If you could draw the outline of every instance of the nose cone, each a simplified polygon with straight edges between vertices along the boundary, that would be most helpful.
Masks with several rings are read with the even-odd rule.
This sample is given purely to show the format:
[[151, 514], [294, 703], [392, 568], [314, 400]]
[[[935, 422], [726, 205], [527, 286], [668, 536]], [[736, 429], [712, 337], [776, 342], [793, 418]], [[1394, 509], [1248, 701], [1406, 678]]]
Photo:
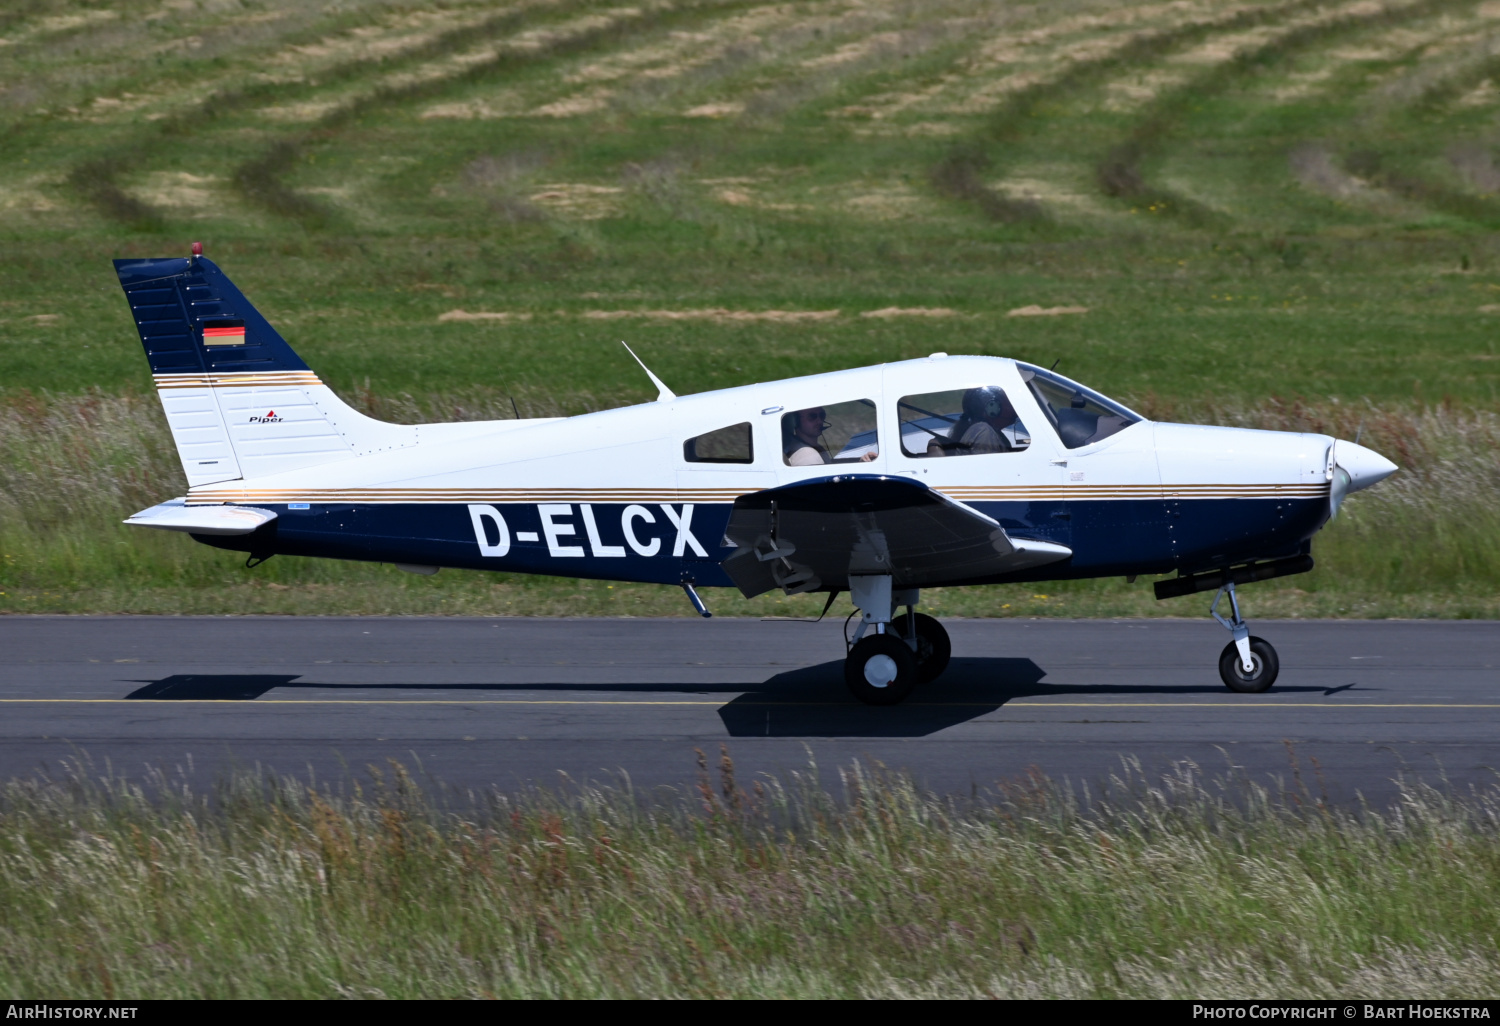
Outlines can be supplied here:
[[1399, 469], [1397, 465], [1369, 448], [1344, 440], [1338, 440], [1335, 445], [1334, 455], [1336, 464], [1349, 474], [1350, 481], [1347, 491], [1352, 492], [1369, 487], [1384, 479]]

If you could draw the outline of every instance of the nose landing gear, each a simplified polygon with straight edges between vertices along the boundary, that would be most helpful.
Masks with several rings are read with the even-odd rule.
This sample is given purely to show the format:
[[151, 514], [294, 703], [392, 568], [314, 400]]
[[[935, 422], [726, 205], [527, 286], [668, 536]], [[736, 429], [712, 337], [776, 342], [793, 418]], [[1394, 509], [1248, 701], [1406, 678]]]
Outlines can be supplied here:
[[[1223, 650], [1219, 659], [1219, 672], [1224, 683], [1230, 690], [1242, 693], [1258, 693], [1269, 690], [1279, 674], [1279, 660], [1275, 649], [1264, 639], [1250, 635], [1248, 626], [1240, 614], [1233, 580], [1231, 579], [1218, 590], [1208, 612], [1222, 626], [1231, 632], [1233, 639]], [[1226, 619], [1217, 612], [1217, 606], [1227, 592], [1233, 620]]]
[[[927, 683], [941, 674], [948, 664], [952, 647], [946, 631], [935, 618], [914, 612], [920, 595], [916, 588], [892, 592], [892, 578], [887, 575], [862, 575], [850, 577], [850, 597], [861, 612], [861, 620], [845, 662], [845, 683], [857, 699], [871, 705], [894, 705], [904, 700], [919, 683]], [[900, 605], [908, 608], [905, 615], [893, 620], [892, 615]]]

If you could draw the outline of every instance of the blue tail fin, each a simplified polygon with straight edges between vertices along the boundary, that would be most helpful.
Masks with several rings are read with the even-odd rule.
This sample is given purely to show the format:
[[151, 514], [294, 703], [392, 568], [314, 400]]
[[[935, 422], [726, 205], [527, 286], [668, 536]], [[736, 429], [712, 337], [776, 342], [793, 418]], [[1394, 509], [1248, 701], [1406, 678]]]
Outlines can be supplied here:
[[417, 444], [417, 428], [378, 422], [348, 407], [319, 379], [213, 263], [199, 256], [186, 259], [114, 260], [115, 269], [128, 298], [189, 486], [194, 489], [227, 481], [258, 478]]
[[[156, 259], [115, 259], [114, 266], [134, 316], [153, 374], [193, 373], [198, 374], [309, 370], [307, 366], [219, 268], [204, 257]], [[210, 344], [205, 344], [205, 331], [209, 331]], [[242, 336], [232, 331], [242, 327]]]

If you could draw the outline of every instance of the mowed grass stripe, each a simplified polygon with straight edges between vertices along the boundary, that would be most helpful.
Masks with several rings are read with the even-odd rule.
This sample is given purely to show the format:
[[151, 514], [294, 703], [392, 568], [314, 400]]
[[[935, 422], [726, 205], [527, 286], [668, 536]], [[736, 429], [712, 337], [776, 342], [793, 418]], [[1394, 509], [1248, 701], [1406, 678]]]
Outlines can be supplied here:
[[368, 113], [439, 96], [455, 85], [504, 75], [552, 61], [562, 55], [602, 49], [619, 40], [661, 27], [690, 23], [697, 18], [751, 5], [747, 0], [690, 0], [678, 6], [664, 4], [643, 11], [635, 7], [621, 7], [616, 18], [585, 26], [525, 49], [495, 48], [492, 55], [448, 76], [416, 77], [399, 85], [383, 87], [357, 97], [327, 113], [308, 131], [279, 140], [258, 157], [242, 163], [234, 170], [232, 179], [239, 192], [247, 199], [272, 213], [317, 226], [339, 216], [331, 208], [284, 184], [281, 179], [296, 163], [304, 146], [314, 141], [321, 144]]
[[930, 172], [930, 182], [938, 192], [973, 207], [990, 220], [1013, 223], [1034, 220], [1045, 213], [1033, 203], [1011, 199], [987, 185], [985, 179], [994, 175], [995, 151], [1002, 148], [1008, 153], [1046, 121], [1043, 108], [1067, 95], [1216, 34], [1240, 30], [1268, 22], [1274, 22], [1321, 6], [1325, 0], [1290, 0], [1286, 3], [1233, 7], [1226, 13], [1215, 13], [1164, 28], [1148, 28], [1126, 34], [1118, 43], [1079, 48], [1074, 59], [1064, 63], [1062, 70], [1039, 75], [1003, 92], [1001, 102], [991, 108], [978, 135], [956, 148]]
[[[1197, 103], [1178, 128], [1161, 143], [1151, 163], [1172, 189], [1188, 193], [1243, 220], [1248, 209], [1270, 202], [1295, 203], [1309, 215], [1354, 209], [1387, 222], [1410, 223], [1431, 214], [1420, 202], [1408, 202], [1372, 178], [1356, 176], [1344, 166], [1350, 147], [1367, 148], [1370, 140], [1408, 135], [1401, 121], [1421, 105], [1420, 89], [1404, 84], [1448, 59], [1427, 56], [1451, 50], [1455, 39], [1489, 38], [1500, 25], [1500, 11], [1481, 4], [1466, 12], [1441, 11], [1413, 21], [1357, 32], [1328, 45], [1276, 58], [1205, 104]], [[1296, 135], [1287, 135], [1284, 126], [1296, 124]], [[1273, 147], [1260, 142], [1267, 137], [1277, 140]]]
[[[128, 223], [161, 226], [167, 218], [164, 212], [122, 189], [117, 182], [121, 171], [150, 164], [155, 150], [165, 143], [205, 134], [226, 117], [258, 107], [312, 100], [330, 89], [376, 75], [377, 81], [365, 97], [382, 94], [380, 81], [409, 65], [433, 60], [473, 47], [477, 41], [512, 36], [536, 20], [548, 25], [577, 11], [598, 7], [592, 0], [539, 1], [508, 6], [499, 13], [490, 12], [474, 23], [460, 25], [398, 52], [359, 56], [319, 71], [314, 79], [286, 81], [257, 81], [216, 89], [206, 98], [166, 117], [145, 133], [75, 165], [66, 175], [71, 189], [108, 217]], [[296, 43], [278, 47], [277, 53], [296, 48]]]
[[1295, 24], [1261, 44], [1237, 53], [1166, 93], [1153, 103], [1126, 137], [1111, 148], [1098, 165], [1099, 186], [1107, 195], [1141, 206], [1146, 206], [1204, 227], [1229, 223], [1223, 214], [1184, 195], [1146, 180], [1142, 166], [1182, 122], [1188, 109], [1213, 96], [1227, 92], [1268, 61], [1325, 45], [1373, 26], [1396, 25], [1425, 17], [1473, 6], [1472, 0], [1416, 0], [1408, 3], [1389, 3], [1372, 11], [1369, 4], [1358, 2], [1344, 4]]

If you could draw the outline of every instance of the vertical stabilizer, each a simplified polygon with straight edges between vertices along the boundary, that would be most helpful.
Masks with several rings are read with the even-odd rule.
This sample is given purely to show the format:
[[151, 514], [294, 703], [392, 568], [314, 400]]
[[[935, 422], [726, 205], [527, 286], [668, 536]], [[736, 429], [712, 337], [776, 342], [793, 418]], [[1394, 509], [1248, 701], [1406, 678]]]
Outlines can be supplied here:
[[190, 487], [256, 477], [416, 444], [417, 428], [379, 422], [350, 408], [328, 388], [212, 261], [198, 257], [113, 261], [127, 296]]

